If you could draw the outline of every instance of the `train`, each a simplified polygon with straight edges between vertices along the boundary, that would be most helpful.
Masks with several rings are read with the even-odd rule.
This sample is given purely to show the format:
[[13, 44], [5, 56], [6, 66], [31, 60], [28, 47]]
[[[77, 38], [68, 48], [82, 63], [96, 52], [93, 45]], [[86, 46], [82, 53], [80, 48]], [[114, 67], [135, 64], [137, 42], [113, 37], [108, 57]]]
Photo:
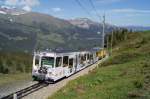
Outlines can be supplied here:
[[79, 51], [38, 51], [34, 52], [33, 61], [32, 72], [32, 76], [33, 80], [38, 81], [42, 81], [55, 82], [65, 77], [68, 77], [77, 72], [78, 72], [83, 69], [95, 63], [99, 60], [105, 57], [106, 55], [106, 50], [102, 49], [91, 49], [93, 50]]

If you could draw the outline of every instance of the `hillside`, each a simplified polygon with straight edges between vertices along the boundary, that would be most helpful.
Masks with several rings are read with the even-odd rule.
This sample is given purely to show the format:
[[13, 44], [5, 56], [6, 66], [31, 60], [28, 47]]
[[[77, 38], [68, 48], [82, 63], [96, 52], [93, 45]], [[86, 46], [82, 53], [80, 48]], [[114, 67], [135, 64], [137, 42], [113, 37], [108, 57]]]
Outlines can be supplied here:
[[69, 82], [66, 86], [53, 95], [53, 96], [49, 97], [49, 99], [111, 99], [149, 99], [150, 97], [150, 64], [149, 60], [150, 56], [150, 31], [145, 32], [129, 33], [126, 40], [120, 42], [116, 45], [115, 45], [113, 49], [113, 53], [107, 61], [101, 64], [99, 64], [99, 67], [94, 70], [89, 72], [89, 74], [78, 78], [74, 80]]
[[[39, 13], [31, 12], [17, 12], [19, 11], [15, 9], [14, 8], [12, 12], [10, 8], [6, 10], [7, 11], [0, 9], [1, 10], [4, 12], [2, 13], [0, 13], [0, 50], [3, 51], [18, 51], [29, 52], [33, 52], [33, 50], [38, 49], [56, 48], [61, 47], [69, 49], [81, 49], [88, 48], [101, 45], [101, 35], [97, 33], [102, 31], [102, 26], [97, 23], [90, 20], [85, 21], [84, 18], [79, 20], [82, 22], [84, 21], [88, 26], [89, 28], [78, 27], [77, 25], [73, 24], [68, 20], [65, 20], [61, 19], [48, 15]], [[112, 31], [113, 27], [109, 24], [108, 29], [106, 25], [106, 32], [108, 32]], [[92, 24], [89, 24], [88, 21], [92, 22]], [[16, 15], [13, 14], [16, 13], [20, 13]], [[4, 14], [5, 11], [8, 14]], [[75, 18], [74, 22], [77, 21]]]

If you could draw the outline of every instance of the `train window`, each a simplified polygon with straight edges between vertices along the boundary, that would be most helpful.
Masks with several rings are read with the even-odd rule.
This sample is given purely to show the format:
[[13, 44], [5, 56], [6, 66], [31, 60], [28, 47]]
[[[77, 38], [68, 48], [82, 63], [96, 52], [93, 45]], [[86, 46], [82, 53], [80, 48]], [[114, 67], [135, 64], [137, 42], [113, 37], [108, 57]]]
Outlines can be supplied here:
[[84, 58], [84, 56], [81, 56], [81, 64], [83, 64]]
[[73, 66], [73, 58], [69, 59], [69, 68], [72, 68]]
[[93, 57], [93, 54], [90, 54], [90, 58], [92, 61]]
[[87, 54], [87, 58], [89, 61], [90, 57], [90, 54]]
[[83, 64], [82, 63], [81, 60], [82, 62], [82, 57], [80, 53], [78, 57], [79, 64]]
[[63, 59], [63, 67], [69, 66], [68, 65], [68, 59], [69, 57], [68, 56], [64, 56]]
[[62, 62], [62, 57], [57, 57], [56, 60], [56, 67], [57, 67], [61, 66]]
[[52, 67], [54, 66], [54, 57], [42, 57], [41, 62], [42, 67], [43, 66]]
[[84, 54], [84, 61], [86, 61], [86, 54]]
[[81, 64], [85, 63], [83, 62], [86, 61], [86, 54], [85, 54], [81, 56]]
[[99, 53], [100, 52], [96, 52], [96, 56], [98, 57]]
[[35, 65], [38, 66], [39, 66], [39, 61], [40, 57], [39, 56], [35, 56]]

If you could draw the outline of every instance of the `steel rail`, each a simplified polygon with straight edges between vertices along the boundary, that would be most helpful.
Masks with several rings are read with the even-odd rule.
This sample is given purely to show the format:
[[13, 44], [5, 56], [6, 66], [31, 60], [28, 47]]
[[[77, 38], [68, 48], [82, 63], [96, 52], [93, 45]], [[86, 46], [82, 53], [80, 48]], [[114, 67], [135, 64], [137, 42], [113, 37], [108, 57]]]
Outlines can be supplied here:
[[35, 84], [34, 84], [26, 88], [20, 90], [16, 92], [10, 94], [1, 98], [0, 99], [14, 99], [14, 95], [15, 95], [17, 99], [21, 99], [22, 98], [25, 96], [27, 96], [27, 95], [32, 93], [36, 91], [49, 85], [48, 83], [37, 83]]

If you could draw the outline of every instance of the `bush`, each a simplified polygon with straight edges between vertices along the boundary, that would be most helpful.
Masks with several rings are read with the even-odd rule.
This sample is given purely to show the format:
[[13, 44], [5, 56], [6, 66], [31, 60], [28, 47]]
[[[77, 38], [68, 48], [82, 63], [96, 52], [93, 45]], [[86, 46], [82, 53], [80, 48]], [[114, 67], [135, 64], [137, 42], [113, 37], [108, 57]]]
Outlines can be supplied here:
[[137, 88], [142, 88], [143, 87], [143, 83], [144, 82], [137, 80], [133, 82], [134, 86]]
[[0, 73], [7, 74], [10, 72], [7, 66], [5, 66], [1, 65], [0, 68]]
[[6, 74], [10, 73], [25, 72], [29, 72], [31, 71], [32, 61], [32, 57], [30, 54], [20, 53], [22, 52], [17, 53], [11, 52], [12, 53], [8, 52], [10, 53], [6, 52], [0, 52], [0, 73]]

